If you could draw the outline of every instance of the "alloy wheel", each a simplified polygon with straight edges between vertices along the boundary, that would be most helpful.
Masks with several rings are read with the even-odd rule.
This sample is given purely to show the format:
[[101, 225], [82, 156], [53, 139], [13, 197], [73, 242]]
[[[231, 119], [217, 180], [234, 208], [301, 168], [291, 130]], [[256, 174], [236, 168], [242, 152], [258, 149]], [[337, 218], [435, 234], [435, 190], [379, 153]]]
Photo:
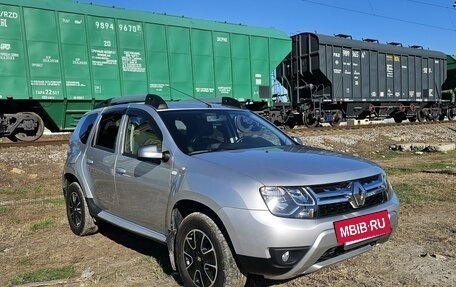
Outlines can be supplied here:
[[69, 200], [68, 204], [70, 215], [71, 222], [73, 226], [78, 227], [81, 225], [82, 221], [82, 217], [81, 202], [79, 197], [77, 193], [76, 192], [72, 192], [70, 197]]
[[207, 287], [212, 286], [216, 280], [218, 271], [217, 260], [217, 255], [213, 244], [208, 236], [202, 231], [198, 229], [192, 230], [186, 235], [183, 248], [185, 265], [187, 271], [194, 284], [201, 287]]

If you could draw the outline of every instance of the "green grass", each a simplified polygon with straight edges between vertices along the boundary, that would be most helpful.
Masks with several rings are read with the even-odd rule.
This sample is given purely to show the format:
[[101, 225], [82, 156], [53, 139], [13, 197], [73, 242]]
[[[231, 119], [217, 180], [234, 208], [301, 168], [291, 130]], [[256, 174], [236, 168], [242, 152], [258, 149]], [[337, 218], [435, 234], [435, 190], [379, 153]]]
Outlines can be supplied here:
[[49, 268], [40, 269], [33, 271], [28, 272], [18, 275], [14, 278], [13, 278], [11, 282], [13, 285], [17, 285], [38, 282], [43, 282], [62, 279], [67, 279], [75, 276], [76, 272], [72, 266], [67, 266], [63, 267]]
[[58, 207], [65, 206], [65, 200], [62, 196], [61, 198], [51, 199], [47, 200], [46, 202]]
[[152, 274], [155, 274], [158, 278], [163, 279], [167, 278], [168, 275], [165, 272], [161, 263], [158, 261], [152, 256], [149, 256], [145, 255], [143, 256], [142, 257], [143, 262], [144, 261], [149, 265], [148, 268], [152, 270]]
[[28, 193], [29, 193], [30, 190], [29, 189], [24, 187], [19, 187], [21, 188], [0, 188], [0, 194], [9, 195], [24, 195]]
[[392, 185], [401, 203], [406, 204], [416, 204], [428, 202], [433, 202], [443, 201], [447, 202], [450, 201], [454, 202], [456, 199], [450, 199], [444, 194], [440, 193], [436, 194], [437, 193], [431, 193], [427, 191], [427, 186], [419, 184], [401, 183], [397, 183]]
[[412, 168], [408, 167], [384, 167], [385, 170], [388, 176], [396, 175], [411, 174], [418, 172], [418, 171]]
[[415, 165], [417, 166], [401, 167], [386, 167], [384, 168], [388, 175], [401, 175], [419, 173], [432, 173], [439, 174], [452, 175], [456, 175], [456, 168], [450, 169], [452, 168], [441, 168], [431, 167], [431, 165]]
[[142, 260], [150, 264], [156, 264], [156, 261], [154, 257], [152, 256], [144, 255], [140, 258], [142, 258]]
[[418, 166], [422, 168], [423, 169], [449, 169], [456, 168], [456, 162], [448, 161], [435, 161], [431, 162], [424, 162], [418, 163]]
[[22, 257], [24, 258], [20, 258], [18, 262], [19, 264], [24, 265], [30, 265], [30, 264], [32, 261], [31, 257]]
[[33, 232], [40, 230], [47, 229], [55, 225], [53, 224], [55, 223], [53, 219], [44, 219], [34, 223], [30, 226], [30, 230]]
[[409, 204], [413, 204], [420, 203], [426, 201], [426, 197], [422, 194], [416, 192], [417, 187], [411, 184], [405, 183], [399, 183], [393, 185], [395, 191], [401, 203]]
[[1, 216], [5, 215], [9, 213], [11, 209], [8, 207], [3, 207], [5, 206], [1, 207], [0, 208], [0, 216]]
[[48, 191], [45, 187], [41, 186], [36, 186], [32, 185], [30, 186], [24, 186], [13, 188], [0, 188], [0, 195], [12, 196], [14, 196], [9, 199], [23, 199], [30, 196], [31, 195], [39, 195], [46, 194]]
[[402, 157], [405, 159], [402, 161], [399, 158], [399, 162], [407, 162], [407, 164], [403, 165], [397, 165], [398, 159], [385, 159], [379, 162], [383, 163], [384, 168], [389, 175], [400, 175], [418, 173], [424, 172], [425, 173], [437, 173], [447, 175], [456, 175], [456, 153], [440, 154], [433, 153], [421, 155], [417, 155], [408, 153], [406, 157]]
[[403, 152], [395, 151], [388, 150], [388, 151], [380, 153], [376, 153], [371, 156], [368, 157], [372, 159], [373, 160], [389, 160], [398, 158], [403, 157], [409, 155]]

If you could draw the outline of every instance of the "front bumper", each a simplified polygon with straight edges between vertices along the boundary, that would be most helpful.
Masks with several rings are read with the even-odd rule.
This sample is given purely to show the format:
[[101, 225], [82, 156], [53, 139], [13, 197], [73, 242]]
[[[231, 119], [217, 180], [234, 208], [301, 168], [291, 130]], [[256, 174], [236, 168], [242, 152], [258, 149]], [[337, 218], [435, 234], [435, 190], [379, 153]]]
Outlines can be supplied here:
[[[245, 272], [263, 275], [267, 278], [274, 279], [287, 279], [316, 271], [322, 268], [371, 250], [374, 245], [388, 241], [390, 234], [360, 242], [347, 249], [342, 245], [338, 245], [333, 225], [334, 221], [360, 216], [387, 209], [390, 219], [390, 224], [393, 231], [397, 228], [399, 215], [398, 210], [399, 203], [395, 194], [389, 201], [377, 206], [353, 213], [320, 219], [292, 219], [273, 216], [269, 211], [262, 211], [242, 210], [230, 208], [224, 208], [219, 211], [219, 215], [226, 227], [241, 267]], [[300, 248], [306, 250], [305, 255], [292, 266], [286, 266], [275, 264], [270, 252], [270, 248]]]

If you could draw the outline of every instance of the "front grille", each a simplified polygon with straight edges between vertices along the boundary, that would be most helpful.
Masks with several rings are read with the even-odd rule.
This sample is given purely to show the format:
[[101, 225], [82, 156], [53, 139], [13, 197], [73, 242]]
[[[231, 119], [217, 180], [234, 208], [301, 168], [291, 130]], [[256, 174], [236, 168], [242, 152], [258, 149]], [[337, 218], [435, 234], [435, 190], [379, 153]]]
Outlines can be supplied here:
[[318, 263], [335, 257], [341, 255], [345, 253], [345, 251], [342, 245], [335, 247], [329, 249], [318, 259], [316, 263]]
[[345, 250], [343, 245], [342, 245], [328, 249], [316, 262], [317, 263], [336, 257], [348, 252], [351, 251], [358, 249], [370, 244], [372, 245], [372, 243], [368, 243], [363, 245], [357, 246], [349, 250]]
[[383, 203], [386, 201], [383, 193], [378, 193], [374, 195], [366, 198], [365, 204], [361, 207], [356, 209], [352, 207], [349, 202], [343, 202], [331, 204], [322, 205], [318, 206], [317, 217], [318, 218], [326, 217], [335, 215], [348, 213], [367, 208]]
[[[363, 178], [355, 180], [328, 184], [308, 187], [316, 198], [317, 204], [316, 217], [319, 218], [349, 213], [371, 207], [383, 203], [387, 201], [387, 186], [382, 174]], [[355, 190], [359, 190], [358, 186], [361, 186], [366, 198], [364, 203], [361, 207], [354, 208], [349, 200]]]

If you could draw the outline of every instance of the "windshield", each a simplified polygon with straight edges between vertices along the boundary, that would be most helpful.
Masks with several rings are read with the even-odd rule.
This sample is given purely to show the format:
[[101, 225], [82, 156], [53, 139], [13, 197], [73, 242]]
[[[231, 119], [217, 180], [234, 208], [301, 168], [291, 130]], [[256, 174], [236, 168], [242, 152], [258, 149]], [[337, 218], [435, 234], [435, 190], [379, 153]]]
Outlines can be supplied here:
[[163, 120], [180, 150], [189, 155], [197, 153], [217, 151], [256, 148], [272, 146], [295, 145], [296, 143], [272, 124], [256, 114], [246, 110], [208, 109], [201, 110], [195, 109], [190, 110], [175, 110], [161, 111], [160, 114]]

